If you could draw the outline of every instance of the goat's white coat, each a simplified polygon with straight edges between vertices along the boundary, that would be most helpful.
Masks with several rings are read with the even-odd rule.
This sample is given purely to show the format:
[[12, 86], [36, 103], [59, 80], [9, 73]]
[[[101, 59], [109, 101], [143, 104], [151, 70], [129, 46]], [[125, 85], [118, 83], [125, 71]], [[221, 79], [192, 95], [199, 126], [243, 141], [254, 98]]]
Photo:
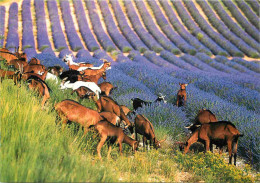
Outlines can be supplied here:
[[58, 79], [56, 75], [53, 74], [48, 72], [46, 76], [45, 80], [55, 80], [57, 85], [58, 82]]
[[97, 84], [93, 82], [75, 81], [77, 82], [73, 83], [70, 83], [70, 81], [66, 81], [68, 82], [62, 83], [61, 82], [60, 89], [65, 89], [70, 88], [74, 90], [75, 90], [82, 86], [88, 88], [95, 93], [98, 99], [99, 99], [99, 95], [101, 92], [101, 90]]

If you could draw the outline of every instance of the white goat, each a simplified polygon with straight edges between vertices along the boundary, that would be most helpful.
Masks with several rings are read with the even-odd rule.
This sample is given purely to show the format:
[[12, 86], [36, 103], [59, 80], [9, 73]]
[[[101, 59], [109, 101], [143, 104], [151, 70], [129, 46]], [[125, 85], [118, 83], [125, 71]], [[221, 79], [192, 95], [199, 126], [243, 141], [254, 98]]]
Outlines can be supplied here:
[[99, 95], [101, 92], [101, 90], [96, 83], [92, 82], [77, 81], [74, 83], [70, 83], [70, 81], [66, 81], [66, 83], [63, 79], [63, 81], [60, 85], [60, 89], [65, 89], [70, 88], [74, 90], [78, 89], [79, 87], [83, 86], [87, 88], [88, 88], [95, 93], [98, 99], [99, 99]]
[[56, 85], [58, 83], [58, 79], [56, 75], [53, 74], [48, 72], [46, 76], [45, 80], [55, 80]]

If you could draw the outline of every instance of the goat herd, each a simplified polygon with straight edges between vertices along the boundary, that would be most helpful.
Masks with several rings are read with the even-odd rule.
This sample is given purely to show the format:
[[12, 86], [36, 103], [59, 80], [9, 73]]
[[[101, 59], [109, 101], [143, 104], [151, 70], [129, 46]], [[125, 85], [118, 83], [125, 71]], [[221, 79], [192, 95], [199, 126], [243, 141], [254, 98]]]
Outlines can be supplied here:
[[[97, 147], [97, 152], [100, 159], [101, 157], [101, 148], [108, 139], [109, 145], [108, 156], [110, 155], [111, 145], [115, 143], [119, 145], [120, 154], [122, 154], [122, 142], [131, 146], [133, 151], [138, 150], [139, 142], [137, 139], [137, 134], [143, 135], [143, 146], [148, 145], [148, 140], [150, 141], [150, 145], [157, 149], [164, 140], [160, 141], [156, 139], [153, 125], [145, 116], [140, 114], [136, 115], [134, 122], [131, 122], [127, 117], [130, 113], [135, 114], [136, 109], [145, 105], [149, 105], [153, 102], [147, 102], [137, 98], [132, 99], [134, 111], [130, 111], [125, 105], [120, 105], [108, 95], [116, 88], [109, 82], [105, 82], [98, 84], [98, 82], [101, 77], [106, 81], [106, 71], [111, 68], [111, 64], [103, 59], [103, 64], [98, 67], [93, 67], [93, 65], [88, 63], [74, 63], [71, 55], [66, 55], [63, 60], [69, 67], [69, 70], [63, 72], [63, 67], [57, 66], [47, 68], [41, 64], [39, 59], [32, 58], [28, 64], [26, 54], [17, 52], [13, 53], [3, 47], [0, 51], [0, 57], [4, 63], [9, 68], [13, 68], [14, 71], [0, 69], [0, 80], [5, 79], [13, 79], [15, 84], [19, 85], [22, 80], [28, 83], [29, 89], [35, 90], [43, 99], [41, 104], [43, 108], [45, 104], [50, 97], [50, 89], [44, 80], [52, 79], [58, 83], [58, 76], [61, 80], [60, 89], [72, 88], [72, 93], [76, 92], [80, 99], [88, 98], [95, 101], [97, 110], [90, 109], [73, 100], [67, 99], [55, 104], [54, 108], [57, 112], [63, 124], [65, 124], [70, 121], [80, 124], [84, 129], [85, 135], [91, 127], [95, 128], [101, 138]], [[214, 114], [210, 110], [201, 109], [194, 121], [190, 126], [185, 126], [191, 131], [191, 135], [186, 143], [179, 143], [182, 150], [187, 153], [191, 145], [198, 141], [203, 143], [206, 151], [211, 150], [214, 143], [219, 149], [219, 153], [222, 153], [223, 147], [227, 146], [229, 157], [229, 163], [231, 164], [232, 157], [234, 153], [234, 165], [236, 165], [237, 147], [238, 138], [243, 135], [239, 133], [234, 124], [227, 121], [218, 121]], [[187, 100], [186, 91], [187, 84], [180, 83], [180, 89], [177, 94], [177, 100], [176, 105], [179, 107], [185, 105]], [[154, 102], [165, 101], [164, 96], [160, 95]], [[128, 136], [126, 132], [135, 133], [135, 140]]]

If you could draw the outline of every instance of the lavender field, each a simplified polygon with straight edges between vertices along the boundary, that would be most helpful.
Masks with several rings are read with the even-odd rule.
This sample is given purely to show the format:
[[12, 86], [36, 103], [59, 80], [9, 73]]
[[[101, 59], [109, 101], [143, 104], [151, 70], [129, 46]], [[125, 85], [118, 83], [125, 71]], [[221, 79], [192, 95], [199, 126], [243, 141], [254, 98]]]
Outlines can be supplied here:
[[[159, 93], [166, 96], [167, 103], [157, 103], [138, 109], [137, 113], [145, 115], [160, 132], [160, 136], [166, 135], [171, 144], [183, 139], [188, 131], [184, 127], [192, 122], [200, 109], [205, 108], [210, 109], [216, 116], [219, 121], [232, 121], [244, 136], [238, 140], [238, 153], [241, 159], [259, 171], [260, 151], [260, 43], [259, 11], [260, 3], [256, 0], [223, 1], [217, 0], [185, 0], [181, 1], [159, 0], [99, 0], [21, 0], [14, 2], [0, 1], [0, 47], [6, 48], [12, 51], [19, 47], [21, 51], [26, 53], [28, 60], [34, 57], [38, 58], [46, 67], [60, 65], [65, 69], [69, 69], [61, 59], [67, 54], [73, 54], [75, 62], [89, 62], [98, 67], [101, 63], [100, 59], [107, 59], [111, 64], [112, 69], [107, 71], [107, 81], [118, 87], [113, 93], [111, 97], [119, 103], [133, 109], [131, 99], [136, 97], [148, 101], [154, 101]], [[187, 90], [187, 105], [180, 108], [176, 106], [179, 83], [188, 83]], [[52, 98], [52, 102], [57, 101]]]

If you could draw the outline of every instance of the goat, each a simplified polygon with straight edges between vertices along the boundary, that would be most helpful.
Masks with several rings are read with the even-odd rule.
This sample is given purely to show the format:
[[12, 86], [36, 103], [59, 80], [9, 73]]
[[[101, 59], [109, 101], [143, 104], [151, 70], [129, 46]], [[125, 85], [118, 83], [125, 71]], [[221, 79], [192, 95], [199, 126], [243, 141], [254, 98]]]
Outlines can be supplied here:
[[[192, 135], [188, 140], [185, 147], [184, 148], [184, 155], [188, 152], [190, 145], [198, 141], [203, 143], [205, 145], [205, 149], [207, 152], [210, 148], [211, 143], [216, 145], [222, 148], [222, 147], [227, 145], [228, 149], [229, 157], [229, 164], [231, 164], [232, 158], [232, 153], [234, 153], [234, 165], [236, 165], [237, 149], [238, 138], [243, 136], [243, 134], [240, 134], [235, 125], [228, 121], [221, 121], [217, 122], [213, 122], [202, 124]], [[232, 149], [233, 146], [233, 151]]]
[[86, 134], [88, 131], [90, 126], [95, 125], [100, 121], [103, 120], [103, 117], [96, 111], [86, 107], [82, 105], [77, 102], [72, 100], [67, 99], [55, 104], [55, 106], [54, 107], [62, 121], [63, 124], [67, 124], [68, 121], [71, 121], [79, 124], [84, 127], [84, 133]]
[[20, 67], [24, 68], [25, 67], [29, 64], [25, 61], [18, 59], [12, 59], [14, 60], [10, 60], [7, 64], [7, 65], [12, 66], [16, 69], [20, 69]]
[[[144, 105], [151, 105], [153, 102], [150, 102], [144, 101], [138, 98], [135, 98], [131, 99], [133, 103], [133, 107], [135, 112], [138, 108], [143, 106]], [[167, 102], [164, 98], [166, 96], [164, 96], [160, 93], [158, 97], [154, 102], [160, 102], [163, 101], [164, 103], [168, 103]]]
[[106, 94], [104, 95], [109, 96], [113, 90], [117, 88], [118, 87], [114, 87], [110, 82], [104, 82], [100, 84], [97, 85], [99, 86], [101, 90], [101, 94]]
[[65, 83], [65, 80], [63, 80], [60, 85], [60, 89], [65, 89], [70, 88], [74, 90], [78, 89], [79, 87], [83, 86], [88, 88], [96, 94], [97, 98], [98, 99], [99, 99], [99, 95], [101, 92], [100, 88], [98, 87], [96, 83], [92, 82], [90, 82], [78, 81], [74, 83], [70, 83], [70, 81], [66, 81]]
[[126, 116], [132, 111], [127, 107], [123, 105], [120, 105], [120, 107]]
[[5, 48], [1, 48], [0, 51], [0, 57], [4, 58], [8, 64], [11, 60], [18, 59], [22, 60], [26, 62], [27, 61], [27, 57], [26, 53], [21, 53], [21, 55], [18, 51], [18, 48], [15, 52], [15, 53], [10, 52], [9, 50]]
[[97, 152], [100, 159], [102, 158], [100, 153], [101, 149], [108, 137], [113, 137], [109, 139], [110, 144], [109, 142], [108, 145], [109, 146], [108, 153], [108, 157], [110, 156], [111, 148], [111, 144], [115, 143], [119, 145], [119, 151], [121, 156], [122, 154], [122, 143], [125, 143], [131, 146], [133, 151], [135, 152], [138, 148], [139, 142], [134, 140], [126, 135], [125, 133], [124, 135], [123, 129], [112, 124], [107, 121], [99, 121], [95, 126], [96, 131], [98, 131], [98, 132], [101, 137], [101, 139], [97, 147]]
[[128, 120], [130, 119], [127, 118], [119, 104], [111, 98], [106, 96], [101, 96], [96, 102], [96, 104], [98, 112], [108, 111], [114, 113], [119, 117], [120, 117], [121, 121], [123, 120], [128, 125], [124, 128], [129, 128], [130, 132], [133, 133], [133, 123]]
[[29, 65], [40, 65], [40, 60], [34, 57], [32, 59], [31, 57], [31, 61], [30, 59]]
[[31, 76], [26, 80], [28, 84], [29, 89], [32, 90], [36, 91], [39, 95], [40, 96], [44, 97], [43, 98], [41, 105], [43, 108], [46, 102], [50, 97], [50, 93], [49, 92], [51, 91], [47, 84], [42, 80], [39, 77], [35, 76], [31, 75], [33, 76]]
[[111, 112], [106, 111], [98, 113], [106, 120], [116, 126], [120, 126], [120, 118], [115, 114]]
[[78, 88], [77, 89], [72, 91], [71, 94], [71, 95], [75, 92], [76, 92], [80, 99], [88, 98], [89, 99], [95, 100], [96, 95], [93, 91], [86, 87], [82, 86]]
[[188, 84], [180, 83], [179, 82], [180, 88], [180, 89], [177, 93], [177, 104], [176, 102], [177, 107], [180, 107], [186, 105], [187, 96], [186, 93], [186, 86], [188, 86]]
[[2, 82], [2, 79], [5, 78], [9, 79], [13, 79], [15, 85], [20, 81], [22, 76], [21, 75], [20, 71], [8, 71], [1, 69], [0, 70], [0, 82]]
[[53, 67], [48, 67], [48, 72], [50, 72], [52, 74], [56, 75], [57, 77], [61, 75], [63, 71], [63, 68], [60, 66], [51, 66]]
[[200, 109], [198, 113], [193, 122], [194, 123], [190, 125], [185, 127], [186, 128], [192, 131], [193, 132], [199, 127], [195, 127], [198, 125], [212, 122], [216, 122], [218, 121], [215, 115], [209, 110], [205, 109]]
[[72, 54], [66, 55], [68, 54], [66, 54], [63, 59], [63, 60], [65, 63], [66, 64], [70, 67], [68, 68], [72, 70], [77, 70], [82, 67], [93, 67], [93, 64], [87, 63], [82, 63], [84, 62], [79, 63], [73, 62]]
[[47, 71], [45, 80], [51, 80], [55, 81], [56, 84], [58, 84], [58, 80], [57, 76], [49, 72], [48, 73]]
[[137, 134], [143, 135], [143, 146], [145, 149], [145, 143], [146, 145], [148, 144], [147, 141], [148, 139], [150, 142], [150, 146], [151, 146], [153, 142], [154, 149], [155, 148], [157, 149], [161, 147], [161, 143], [167, 139], [159, 141], [158, 141], [155, 136], [154, 128], [152, 124], [145, 116], [138, 114], [135, 119], [135, 137], [137, 141]]

